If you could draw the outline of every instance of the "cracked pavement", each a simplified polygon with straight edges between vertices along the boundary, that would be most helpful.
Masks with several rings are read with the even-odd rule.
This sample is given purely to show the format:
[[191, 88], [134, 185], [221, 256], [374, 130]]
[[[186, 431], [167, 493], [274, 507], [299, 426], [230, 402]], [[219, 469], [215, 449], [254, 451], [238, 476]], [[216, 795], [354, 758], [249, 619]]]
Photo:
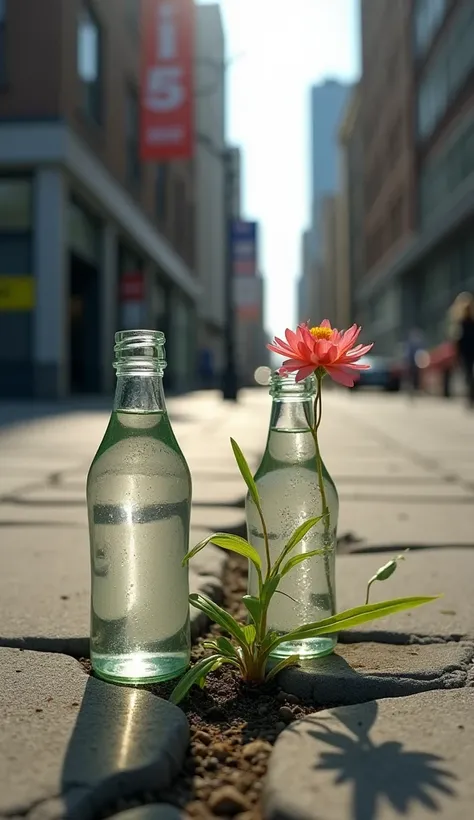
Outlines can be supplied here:
[[[333, 707], [290, 727], [281, 734], [271, 758], [264, 802], [266, 817], [333, 820], [392, 820], [402, 811], [409, 820], [425, 820], [436, 812], [440, 820], [465, 820], [474, 780], [466, 761], [473, 734], [474, 630], [474, 454], [472, 436], [474, 419], [459, 402], [423, 397], [413, 402], [403, 396], [326, 391], [322, 429], [322, 452], [340, 495], [339, 555], [337, 562], [338, 608], [352, 607], [363, 600], [367, 578], [404, 547], [412, 550], [390, 581], [372, 586], [372, 600], [402, 595], [444, 592], [443, 598], [412, 613], [402, 613], [341, 635], [336, 655], [280, 676], [284, 690], [312, 697], [315, 706]], [[111, 686], [87, 676], [77, 659], [88, 653], [89, 563], [84, 488], [86, 471], [105, 427], [109, 411], [98, 403], [27, 407], [0, 405], [0, 663], [0, 818], [95, 820], [101, 816], [128, 818], [121, 801], [129, 796], [139, 801], [144, 794], [171, 782], [180, 767], [187, 744], [187, 724], [181, 711], [139, 690]], [[227, 440], [233, 435], [254, 467], [264, 446], [269, 406], [265, 391], [245, 391], [239, 404], [224, 408], [215, 393], [197, 393], [169, 401], [174, 428], [191, 468], [194, 482], [193, 543], [216, 529], [243, 532], [243, 487]], [[192, 586], [220, 599], [224, 556], [212, 547], [193, 568]], [[132, 809], [133, 820], [177, 819], [174, 807], [158, 805]], [[391, 766], [398, 786], [387, 782], [384, 767]], [[195, 635], [206, 625], [195, 617]], [[318, 794], [318, 815], [314, 807], [314, 793]]]

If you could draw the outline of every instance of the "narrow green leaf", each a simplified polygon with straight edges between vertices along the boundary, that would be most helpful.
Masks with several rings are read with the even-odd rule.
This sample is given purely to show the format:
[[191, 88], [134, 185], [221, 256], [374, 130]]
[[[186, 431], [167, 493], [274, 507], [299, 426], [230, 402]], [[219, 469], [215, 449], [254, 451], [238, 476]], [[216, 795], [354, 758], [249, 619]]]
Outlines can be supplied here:
[[270, 630], [267, 633], [261, 645], [261, 652], [265, 653], [278, 637], [278, 633]]
[[206, 614], [210, 619], [218, 624], [227, 632], [233, 636], [238, 643], [243, 647], [247, 647], [247, 641], [243, 629], [233, 617], [223, 609], [206, 597], [197, 593], [189, 595], [189, 600], [191, 604]]
[[236, 462], [243, 479], [256, 506], [261, 511], [261, 506], [259, 497], [257, 487], [248, 464], [239, 446], [235, 440], [232, 437], [230, 440]]
[[295, 666], [299, 665], [299, 658], [297, 655], [293, 655], [286, 658], [281, 661], [274, 666], [272, 668], [266, 675], [266, 680], [267, 682], [271, 680], [281, 671], [285, 668], [291, 666]]
[[419, 596], [395, 599], [373, 604], [359, 606], [318, 622], [306, 625], [284, 635], [279, 636], [273, 642], [270, 648], [270, 652], [283, 642], [301, 640], [352, 628], [368, 621], [375, 620], [400, 611], [417, 607], [435, 600], [441, 596]]
[[298, 604], [298, 601], [292, 597], [292, 596], [285, 592], [277, 589], [274, 594], [278, 594], [282, 595], [290, 600], [295, 603]]
[[322, 515], [321, 516], [309, 518], [309, 519], [298, 526], [284, 547], [280, 555], [275, 564], [275, 568], [278, 570], [282, 562], [295, 546], [307, 535], [309, 531], [321, 521], [326, 516]]
[[179, 704], [187, 694], [191, 687], [195, 684], [201, 685], [200, 683], [212, 670], [216, 661], [220, 659], [219, 655], [214, 655], [201, 660], [188, 670], [176, 686], [170, 696], [170, 701], [175, 704]]
[[261, 570], [261, 560], [257, 551], [244, 539], [239, 536], [219, 532], [207, 537], [201, 541], [190, 551], [187, 554], [183, 560], [183, 566], [187, 563], [199, 552], [210, 543], [212, 543], [222, 548], [239, 554], [252, 561], [258, 571]]
[[256, 630], [254, 624], [250, 624], [243, 627], [243, 628], [248, 646], [252, 646], [255, 640], [256, 634]]
[[225, 637], [218, 637], [216, 640], [217, 647], [220, 652], [230, 658], [239, 660], [236, 649], [233, 645], [230, 640]]
[[276, 590], [281, 579], [281, 577], [278, 573], [277, 575], [273, 575], [268, 578], [263, 585], [261, 597], [263, 603], [266, 607], [270, 602], [272, 597]]
[[294, 556], [286, 562], [281, 571], [281, 578], [289, 572], [296, 566], [306, 560], [315, 556], [322, 555], [327, 551], [324, 549], [318, 549]]
[[257, 625], [260, 619], [261, 615], [262, 605], [260, 600], [256, 597], [248, 595], [244, 595], [242, 599], [243, 603], [250, 615], [255, 625]]
[[224, 549], [237, 553], [250, 560], [255, 565], [257, 569], [261, 569], [261, 559], [256, 549], [248, 543], [248, 541], [236, 535], [231, 535], [224, 533], [218, 533], [210, 538], [212, 543]]

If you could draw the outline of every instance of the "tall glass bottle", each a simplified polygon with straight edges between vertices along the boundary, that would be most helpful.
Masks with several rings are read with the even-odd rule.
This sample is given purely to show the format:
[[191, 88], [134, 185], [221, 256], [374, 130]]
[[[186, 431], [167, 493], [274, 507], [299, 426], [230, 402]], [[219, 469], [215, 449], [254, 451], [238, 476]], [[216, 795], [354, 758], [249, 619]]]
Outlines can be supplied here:
[[189, 664], [190, 647], [188, 570], [181, 565], [188, 548], [191, 499], [191, 478], [187, 464], [174, 435], [166, 410], [162, 379], [165, 367], [164, 334], [158, 331], [131, 330], [118, 332], [115, 337], [117, 383], [113, 411], [104, 437], [90, 468], [87, 483], [87, 496], [91, 553], [91, 663], [96, 674], [109, 681], [141, 683], [171, 679], [181, 674]]
[[[325, 548], [325, 555], [312, 557], [293, 568], [282, 580], [269, 608], [268, 627], [281, 635], [307, 623], [312, 623], [335, 614], [335, 552], [338, 511], [337, 489], [323, 464], [322, 469], [323, 495], [318, 474], [316, 444], [310, 427], [314, 419], [314, 404], [317, 384], [314, 375], [297, 384], [293, 375], [282, 378], [273, 373], [269, 392], [272, 397], [271, 416], [266, 448], [254, 478], [257, 486], [268, 531], [271, 560], [275, 560], [296, 528], [309, 518], [322, 515], [325, 502], [330, 516], [315, 526], [293, 550], [291, 556]], [[292, 643], [282, 643], [274, 654], [280, 658], [295, 654], [307, 658], [329, 654], [333, 649], [337, 640], [334, 634]], [[260, 519], [252, 499], [248, 495], [246, 503], [248, 541], [259, 551], [264, 568], [266, 564], [263, 534]], [[258, 590], [256, 574], [252, 564], [249, 570], [249, 594], [256, 595]]]

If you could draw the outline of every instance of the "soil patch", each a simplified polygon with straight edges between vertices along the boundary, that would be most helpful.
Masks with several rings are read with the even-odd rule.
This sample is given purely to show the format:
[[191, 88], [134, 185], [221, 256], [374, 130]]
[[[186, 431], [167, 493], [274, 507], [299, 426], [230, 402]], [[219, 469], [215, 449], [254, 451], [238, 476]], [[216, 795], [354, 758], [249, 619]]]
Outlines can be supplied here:
[[[169, 792], [160, 795], [160, 800], [176, 805], [198, 820], [219, 817], [236, 817], [240, 820], [261, 820], [260, 797], [268, 760], [273, 744], [281, 731], [292, 721], [315, 711], [313, 706], [283, 692], [274, 684], [261, 687], [242, 684], [230, 666], [226, 666], [209, 676], [204, 690], [194, 686], [187, 699], [180, 704], [190, 723], [191, 742], [182, 772]], [[227, 562], [224, 580], [224, 606], [231, 614], [244, 620], [246, 612], [240, 601], [247, 590], [247, 562], [243, 558], [231, 555]], [[149, 686], [150, 690], [162, 697], [167, 697], [175, 684]], [[208, 654], [202, 645], [203, 638], [194, 647], [193, 656], [194, 661]], [[219, 628], [213, 624], [207, 637], [221, 634]]]

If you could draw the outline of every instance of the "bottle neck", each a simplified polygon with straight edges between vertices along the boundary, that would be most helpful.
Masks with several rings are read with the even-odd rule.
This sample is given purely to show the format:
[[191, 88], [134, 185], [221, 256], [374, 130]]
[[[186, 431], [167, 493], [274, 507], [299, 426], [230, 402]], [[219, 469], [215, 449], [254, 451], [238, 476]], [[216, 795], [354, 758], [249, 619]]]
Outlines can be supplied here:
[[163, 373], [155, 370], [143, 370], [143, 372], [122, 373], [118, 370], [114, 404], [114, 411], [121, 411], [149, 413], [167, 412], [163, 387]]
[[285, 430], [289, 431], [302, 430], [308, 430], [310, 426], [314, 426], [314, 396], [306, 394], [299, 396], [273, 396], [270, 424], [270, 430]]

